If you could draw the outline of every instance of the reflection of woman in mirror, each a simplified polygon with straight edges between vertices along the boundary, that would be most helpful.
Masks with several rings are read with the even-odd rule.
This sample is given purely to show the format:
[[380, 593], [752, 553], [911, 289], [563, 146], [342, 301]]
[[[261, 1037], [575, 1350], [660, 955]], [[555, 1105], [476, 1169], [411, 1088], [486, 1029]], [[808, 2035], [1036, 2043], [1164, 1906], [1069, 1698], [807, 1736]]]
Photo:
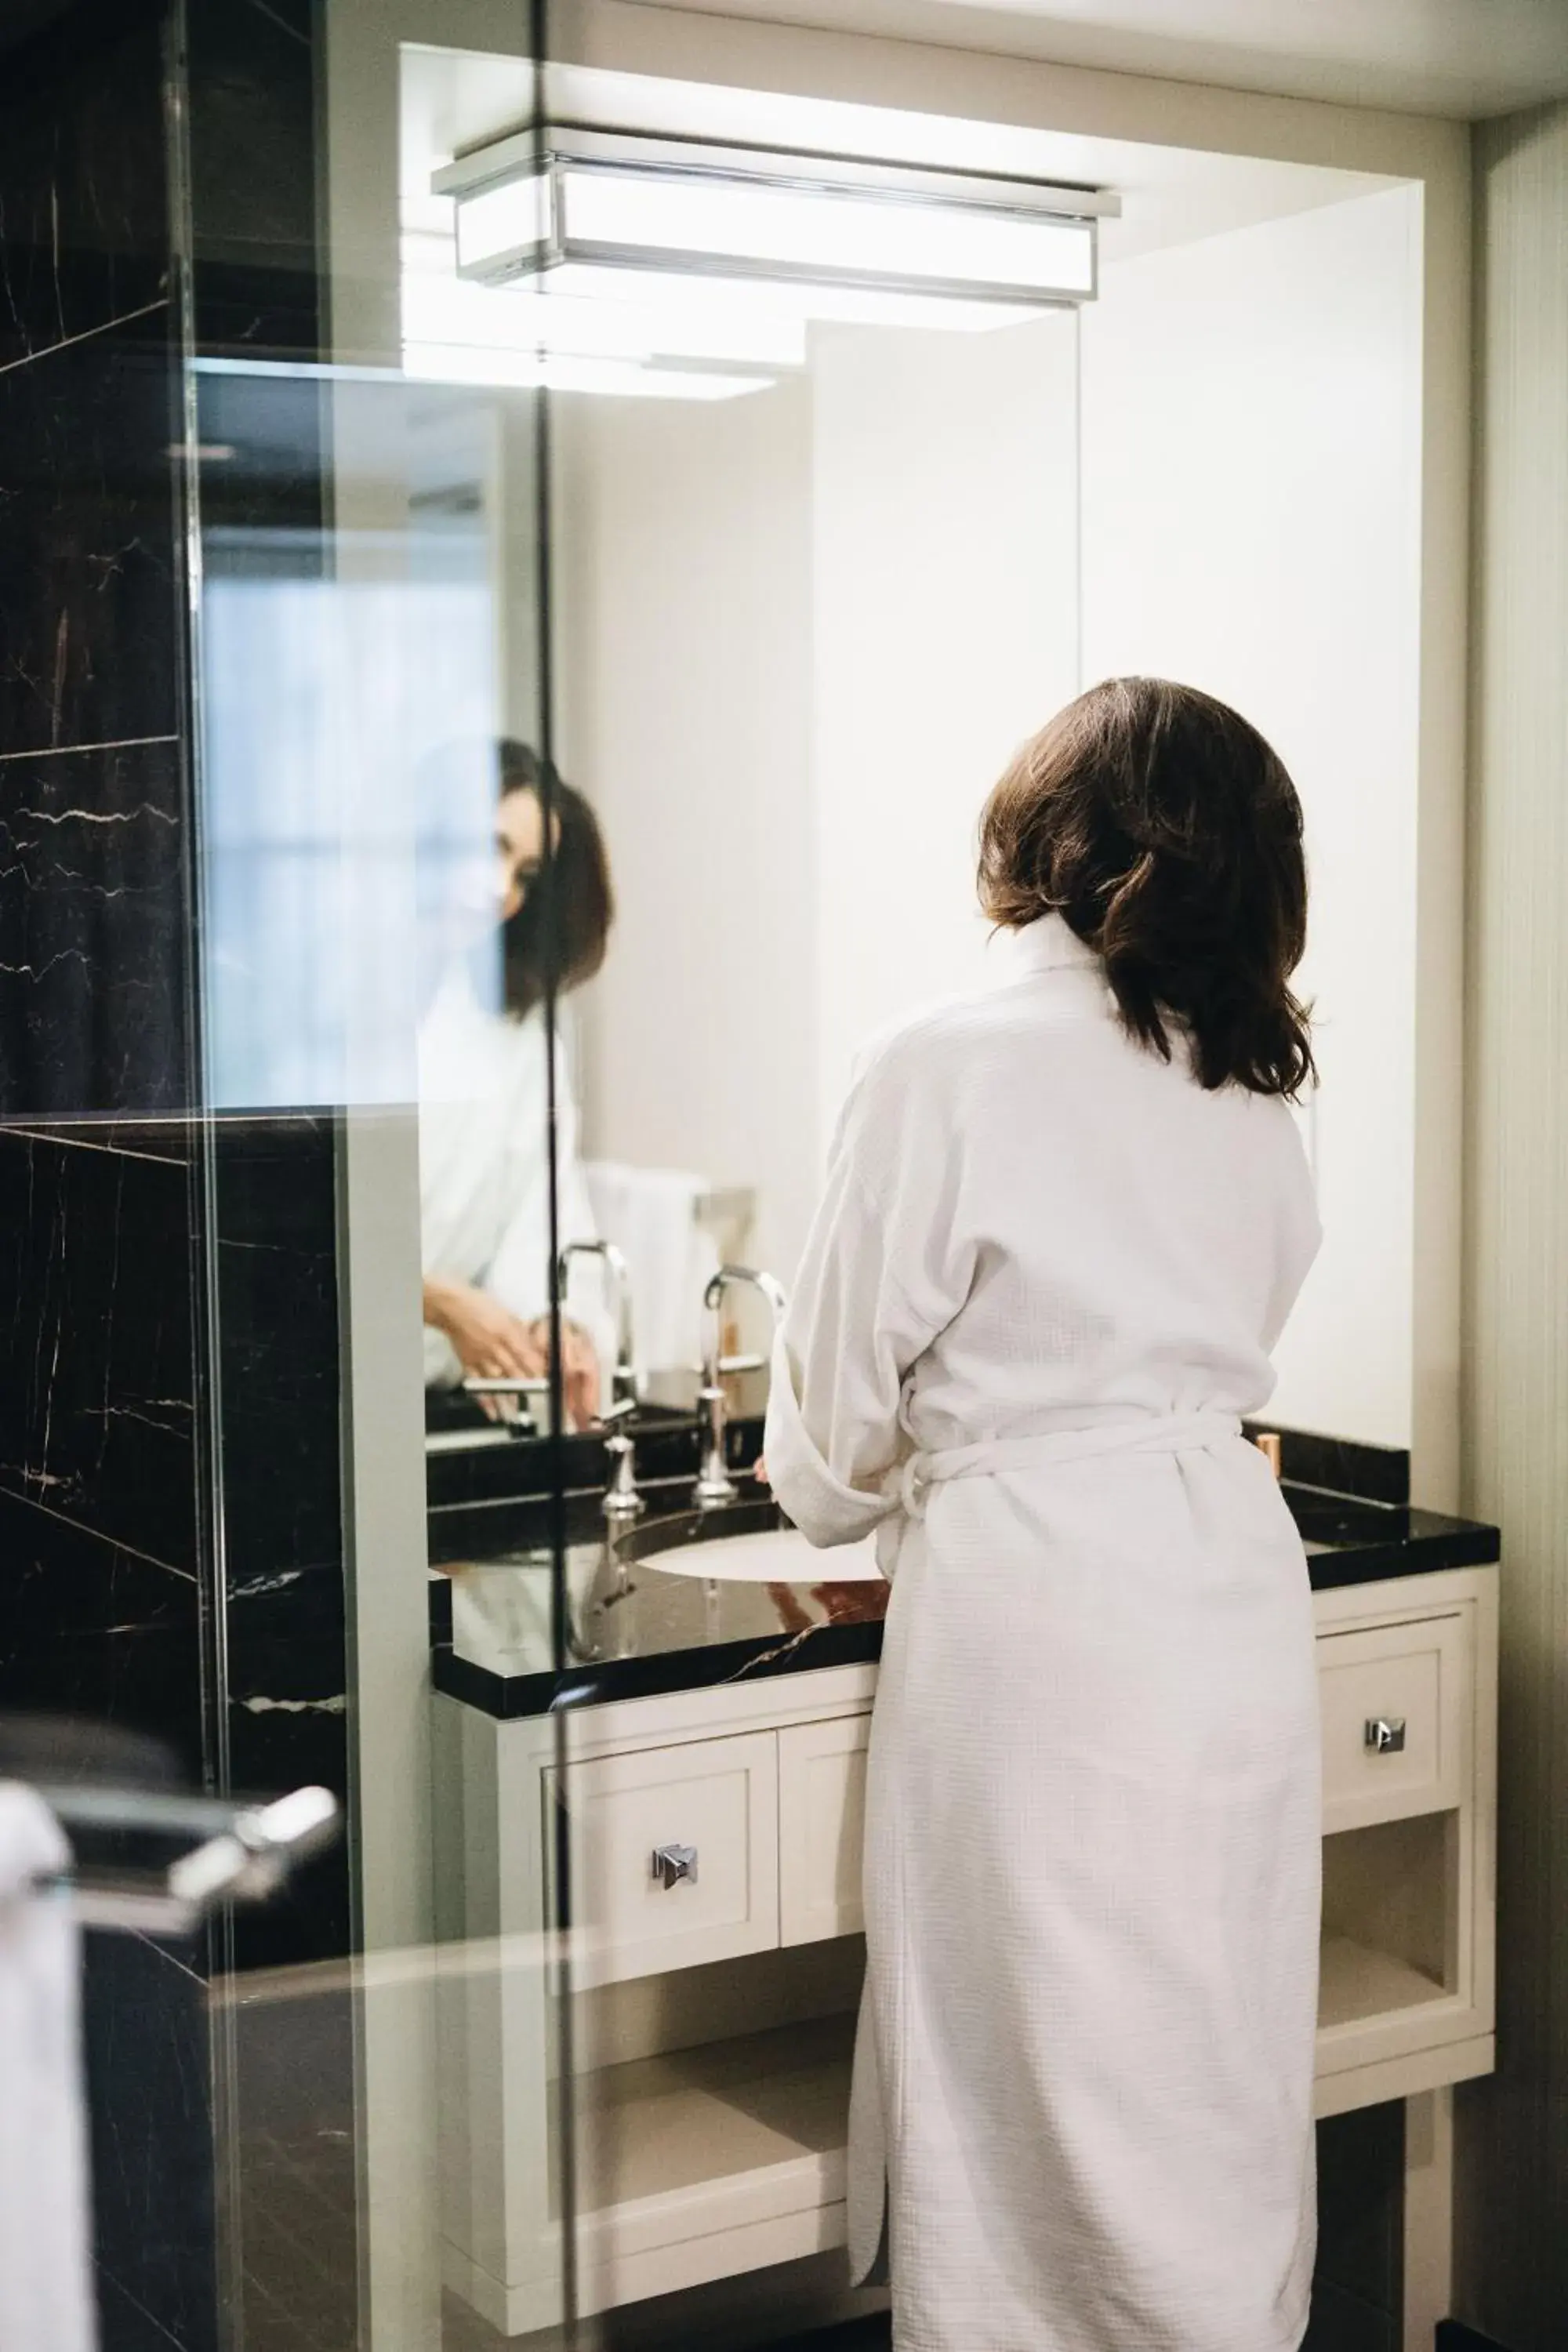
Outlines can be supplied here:
[[[425, 780], [433, 814], [424, 830], [422, 877], [426, 1006], [418, 1034], [426, 1385], [449, 1389], [463, 1378], [542, 1379], [548, 1375], [551, 1236], [548, 1052], [543, 1004], [551, 960], [560, 997], [593, 975], [602, 964], [615, 903], [605, 844], [589, 803], [559, 777], [552, 777], [551, 908], [537, 883], [545, 860], [544, 767], [530, 747], [508, 740], [487, 749], [451, 751]], [[593, 1237], [595, 1225], [578, 1155], [576, 1113], [564, 1041], [557, 1036], [555, 1141], [560, 1243]], [[597, 1412], [602, 1378], [595, 1338], [602, 1305], [573, 1294], [563, 1325], [563, 1377], [569, 1420], [580, 1427]]]

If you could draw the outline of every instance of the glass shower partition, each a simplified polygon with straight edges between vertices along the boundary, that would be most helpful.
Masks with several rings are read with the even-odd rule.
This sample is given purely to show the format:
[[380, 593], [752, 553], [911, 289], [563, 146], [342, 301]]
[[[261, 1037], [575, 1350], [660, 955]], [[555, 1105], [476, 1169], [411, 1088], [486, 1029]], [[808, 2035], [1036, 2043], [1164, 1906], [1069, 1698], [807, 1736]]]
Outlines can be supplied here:
[[[416, 61], [437, 25], [418, 11], [337, 0], [325, 6], [183, 11], [169, 35], [184, 392], [174, 453], [185, 499], [201, 1090], [199, 1177], [204, 1223], [217, 1784], [241, 1790], [320, 1781], [343, 1801], [347, 1839], [303, 1874], [294, 1901], [231, 1925], [212, 1993], [226, 2326], [237, 2347], [468, 2345], [521, 2330], [488, 2288], [502, 2209], [538, 2224], [527, 2326], [558, 2332], [572, 2315], [571, 2154], [553, 2086], [565, 2077], [552, 1874], [521, 1907], [468, 1858], [485, 1772], [439, 1668], [463, 1641], [464, 1496], [511, 1490], [497, 1465], [530, 1465], [511, 1533], [547, 1679], [563, 1664], [558, 1458], [516, 1432], [561, 1426], [554, 1188], [549, 1171], [556, 827], [545, 659], [545, 392], [414, 352], [419, 275], [451, 240], [450, 207], [407, 181], [410, 142], [431, 135]], [[537, 1204], [517, 1307], [543, 1359], [528, 1392], [470, 1393], [484, 1367], [430, 1321], [429, 1276], [477, 1286], [495, 1246], [463, 1228], [486, 1212], [468, 1149], [487, 1152]], [[542, 839], [524, 879], [542, 942], [527, 1013], [512, 1020], [497, 835], [502, 763], [519, 743], [537, 756]], [[487, 2023], [523, 2010], [532, 2021], [537, 2095], [526, 2131], [501, 2128]], [[519, 0], [486, 19], [505, 102], [528, 121], [535, 13]], [[453, 2116], [497, 2123], [482, 2167], [452, 2158]], [[496, 1069], [513, 1131], [497, 1141]]]
[[[979, 784], [1076, 675], [1077, 316], [1095, 280], [1092, 197], [885, 158], [877, 124], [837, 156], [805, 98], [771, 116], [796, 149], [714, 145], [752, 96], [586, 68], [549, 53], [542, 8], [330, 0], [322, 7], [190, 14], [185, 408], [195, 716], [216, 1603], [226, 1782], [317, 1780], [343, 1796], [350, 1839], [287, 1917], [237, 1927], [216, 2001], [232, 2112], [221, 2138], [242, 2340], [479, 2348], [501, 2340], [736, 2344], [882, 2307], [844, 2272], [850, 2062], [865, 1955], [858, 1864], [870, 1710], [887, 1590], [870, 1556], [826, 1573], [757, 1480], [773, 1333], [800, 1255], [855, 1045], [920, 993], [969, 985], [984, 951], [968, 848]], [[890, 777], [921, 821], [889, 824]]]

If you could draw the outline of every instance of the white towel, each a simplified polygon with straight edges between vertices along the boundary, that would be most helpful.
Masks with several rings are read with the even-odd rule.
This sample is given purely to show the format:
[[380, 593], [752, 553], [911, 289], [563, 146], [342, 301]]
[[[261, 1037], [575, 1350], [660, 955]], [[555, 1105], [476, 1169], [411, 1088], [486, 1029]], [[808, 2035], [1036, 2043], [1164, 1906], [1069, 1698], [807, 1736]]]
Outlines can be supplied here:
[[0, 1782], [0, 2352], [91, 2352], [96, 2340], [79, 2024], [79, 1944], [72, 1904], [63, 1893], [37, 1891], [36, 1882], [69, 1868], [71, 1854], [58, 1822], [36, 1792], [23, 1784]]
[[716, 1243], [695, 1223], [698, 1203], [710, 1189], [708, 1179], [689, 1171], [595, 1160], [583, 1169], [599, 1232], [621, 1249], [626, 1260], [633, 1297], [637, 1362], [643, 1372], [689, 1367], [700, 1361], [703, 1292], [719, 1262]]

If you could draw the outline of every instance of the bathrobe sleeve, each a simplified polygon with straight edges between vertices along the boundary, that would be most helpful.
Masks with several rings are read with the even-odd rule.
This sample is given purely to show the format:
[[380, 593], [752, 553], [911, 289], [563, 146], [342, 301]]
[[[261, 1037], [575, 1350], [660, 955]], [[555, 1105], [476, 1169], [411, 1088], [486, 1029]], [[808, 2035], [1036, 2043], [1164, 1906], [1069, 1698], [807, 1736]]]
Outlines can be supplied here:
[[963, 1305], [973, 1276], [973, 1254], [963, 1237], [963, 1184], [957, 1118], [942, 1111], [940, 1087], [922, 1099], [918, 1052], [903, 1041], [877, 1060], [858, 1085], [840, 1121], [824, 1196], [812, 1227], [791, 1303], [775, 1342], [765, 1440], [769, 1480], [785, 1511], [813, 1544], [825, 1547], [856, 1542], [871, 1534], [898, 1507], [900, 1465], [910, 1450], [899, 1419], [904, 1384], [916, 1360]]
[[[510, 1122], [510, 1149], [508, 1185], [510, 1207], [485, 1277], [486, 1286], [521, 1319], [529, 1322], [548, 1313], [551, 1297], [549, 1128], [546, 1044], [542, 1021], [531, 1015], [521, 1044]], [[556, 1040], [555, 1157], [560, 1244], [598, 1238], [597, 1226], [581, 1160], [574, 1069], [564, 1032]], [[616, 1331], [599, 1265], [581, 1256], [571, 1263], [563, 1314], [589, 1333], [601, 1366], [601, 1408], [606, 1401], [616, 1350]]]

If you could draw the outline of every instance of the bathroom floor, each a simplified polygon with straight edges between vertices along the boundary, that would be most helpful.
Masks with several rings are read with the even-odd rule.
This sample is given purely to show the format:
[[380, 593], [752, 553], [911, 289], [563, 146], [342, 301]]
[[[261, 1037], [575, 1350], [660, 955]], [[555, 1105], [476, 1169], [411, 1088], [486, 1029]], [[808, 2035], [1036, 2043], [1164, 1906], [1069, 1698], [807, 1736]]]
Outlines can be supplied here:
[[353, 2133], [352, 2020], [346, 1994], [282, 2003], [261, 2002], [236, 2012], [240, 2290], [245, 2352], [353, 2352], [357, 2343], [358, 2254], [356, 2166]]
[[[1331, 2293], [1316, 2299], [1312, 2324], [1300, 2352], [1393, 2352], [1395, 2339], [1393, 2325], [1386, 2315]], [[886, 2352], [891, 2342], [889, 2321], [886, 2317], [864, 2321], [807, 2337], [796, 2337], [767, 2347], [767, 2352]]]
[[[240, 2084], [238, 2147], [246, 2352], [355, 2352], [358, 2263], [357, 2179], [353, 2137], [352, 2021], [345, 1995], [303, 2002], [241, 2007], [236, 2017]], [[1301, 2352], [1397, 2352], [1398, 2241], [1403, 2142], [1403, 2110], [1389, 2105], [1319, 2126], [1320, 2251], [1312, 2326]], [[717, 2311], [688, 2310], [674, 2335], [655, 2308], [642, 2305], [581, 2329], [575, 2352], [650, 2352], [678, 2342], [680, 2352], [742, 2352], [742, 2342]], [[878, 2314], [825, 2332], [773, 2339], [767, 2352], [886, 2352], [891, 2342], [888, 2317]], [[454, 2297], [446, 2297], [440, 2352], [504, 2352], [508, 2342]], [[743, 2352], [760, 2345], [749, 2333]]]
[[[1326, 2300], [1320, 2296], [1311, 2326], [1300, 2352], [1379, 2352], [1391, 2351], [1395, 2340], [1392, 2323], [1368, 2307], [1359, 2308], [1331, 2294]], [[885, 2315], [808, 2336], [792, 2338], [768, 2346], [765, 2352], [888, 2352], [891, 2343], [890, 2324]]]

